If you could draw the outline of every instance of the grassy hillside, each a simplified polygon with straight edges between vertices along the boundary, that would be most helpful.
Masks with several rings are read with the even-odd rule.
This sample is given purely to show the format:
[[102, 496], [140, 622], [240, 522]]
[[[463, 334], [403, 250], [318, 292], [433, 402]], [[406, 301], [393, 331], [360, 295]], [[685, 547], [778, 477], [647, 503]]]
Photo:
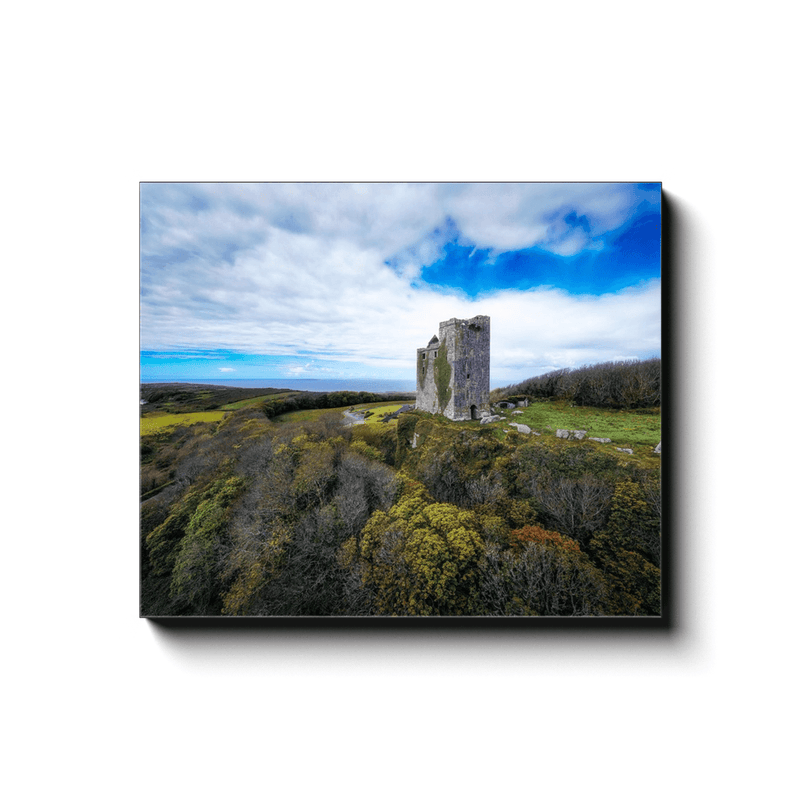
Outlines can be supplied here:
[[515, 414], [511, 411], [504, 412], [508, 422], [519, 422], [548, 437], [555, 437], [556, 429], [585, 430], [587, 437], [610, 438], [613, 445], [628, 448], [652, 448], [661, 441], [661, 418], [660, 409], [632, 410], [605, 409], [582, 406], [575, 406], [567, 401], [532, 402], [528, 408], [514, 409], [522, 413]]
[[268, 398], [283, 397], [301, 394], [287, 389], [229, 387], [203, 384], [161, 383], [159, 384], [140, 384], [140, 398], [146, 402], [142, 409], [149, 411], [166, 411], [171, 413], [204, 411], [226, 407], [241, 407], [237, 404], [252, 402], [257, 404]]
[[[141, 549], [142, 613], [147, 615], [356, 616], [396, 615], [557, 616], [654, 616], [660, 614], [660, 458], [651, 452], [661, 438], [659, 409], [619, 410], [578, 406], [567, 400], [535, 400], [526, 408], [505, 410], [495, 423], [455, 422], [420, 411], [406, 412], [390, 424], [381, 424], [380, 416], [399, 407], [401, 400], [354, 394], [311, 395], [234, 397], [202, 387], [171, 389], [158, 400], [174, 410], [143, 408], [141, 447]], [[610, 444], [556, 437], [558, 428], [587, 430], [587, 436], [612, 439]], [[372, 411], [365, 425], [348, 425], [341, 411], [350, 408]], [[217, 401], [214, 410], [186, 412], [186, 407]], [[540, 435], [516, 433], [512, 421], [527, 425]]]
[[287, 392], [273, 392], [270, 394], [261, 394], [254, 397], [226, 403], [220, 406], [221, 410], [236, 410], [242, 408], [253, 407], [257, 407], [268, 400], [283, 399], [299, 394], [296, 392], [285, 391]]
[[346, 411], [350, 410], [356, 413], [361, 412], [371, 412], [365, 418], [364, 423], [370, 425], [380, 424], [390, 426], [396, 425], [396, 420], [391, 420], [387, 423], [382, 423], [382, 416], [397, 411], [404, 403], [400, 402], [387, 404], [384, 400], [372, 403], [364, 403], [336, 408], [313, 409], [294, 411], [279, 415], [273, 418], [275, 422], [282, 423], [308, 422], [318, 420], [324, 415], [334, 413], [342, 414]]
[[223, 410], [216, 411], [181, 413], [167, 413], [159, 412], [143, 415], [140, 420], [140, 436], [147, 436], [164, 429], [184, 425], [190, 425], [207, 422], [218, 422], [226, 416]]

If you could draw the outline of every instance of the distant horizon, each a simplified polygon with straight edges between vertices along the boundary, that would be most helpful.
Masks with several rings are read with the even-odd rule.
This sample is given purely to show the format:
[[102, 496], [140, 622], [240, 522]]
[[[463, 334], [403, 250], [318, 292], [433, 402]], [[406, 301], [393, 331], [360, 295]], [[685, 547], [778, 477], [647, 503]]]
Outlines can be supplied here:
[[[243, 388], [299, 389], [298, 384], [326, 384], [324, 391], [362, 391], [384, 392], [389, 391], [404, 392], [416, 392], [416, 380], [399, 380], [372, 378], [356, 379], [316, 378], [287, 379], [277, 378], [248, 379], [212, 377], [184, 379], [180, 378], [151, 380], [152, 379], [141, 379], [139, 384], [193, 384], [216, 385]], [[491, 389], [502, 388], [510, 384], [502, 383], [491, 383]], [[359, 385], [372, 388], [358, 389]], [[394, 386], [399, 388], [386, 388]]]
[[260, 388], [259, 384], [266, 388], [296, 388], [289, 384], [305, 384], [309, 383], [322, 384], [368, 384], [375, 385], [379, 384], [394, 385], [406, 384], [413, 385], [413, 389], [401, 389], [397, 391], [412, 391], [416, 389], [414, 381], [371, 378], [357, 379], [313, 378], [254, 378], [250, 379], [209, 377], [211, 378], [177, 378], [160, 380], [141, 379], [140, 384], [180, 383], [185, 384], [212, 384], [234, 386], [242, 388], [249, 387]]

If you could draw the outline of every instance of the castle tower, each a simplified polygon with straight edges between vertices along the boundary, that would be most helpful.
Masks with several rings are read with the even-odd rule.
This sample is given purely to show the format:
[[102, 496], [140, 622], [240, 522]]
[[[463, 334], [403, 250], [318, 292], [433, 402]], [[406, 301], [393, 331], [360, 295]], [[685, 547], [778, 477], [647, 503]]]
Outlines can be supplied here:
[[439, 324], [439, 334], [431, 339], [427, 346], [417, 350], [417, 408], [432, 413], [440, 413], [454, 421], [479, 419], [482, 411], [489, 411], [490, 365], [490, 317], [480, 315], [467, 320], [453, 318]]

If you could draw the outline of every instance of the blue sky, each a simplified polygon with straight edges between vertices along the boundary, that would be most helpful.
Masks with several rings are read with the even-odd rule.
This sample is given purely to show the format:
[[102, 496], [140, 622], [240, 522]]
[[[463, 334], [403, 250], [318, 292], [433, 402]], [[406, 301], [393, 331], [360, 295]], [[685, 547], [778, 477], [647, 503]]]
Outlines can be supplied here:
[[256, 184], [217, 184], [142, 184], [140, 190], [141, 252], [141, 378], [147, 380], [324, 378], [413, 380], [416, 348], [425, 345], [443, 319], [487, 314], [492, 317], [492, 385], [503, 385], [554, 369], [610, 360], [660, 355], [660, 184]]

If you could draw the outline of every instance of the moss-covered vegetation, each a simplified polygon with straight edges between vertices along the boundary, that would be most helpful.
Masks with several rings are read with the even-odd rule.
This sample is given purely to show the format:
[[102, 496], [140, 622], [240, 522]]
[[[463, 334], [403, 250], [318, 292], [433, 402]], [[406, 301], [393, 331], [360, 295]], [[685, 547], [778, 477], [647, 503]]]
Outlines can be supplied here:
[[298, 392], [284, 392], [274, 393], [268, 394], [261, 394], [254, 397], [227, 403], [221, 406], [221, 410], [236, 410], [247, 407], [257, 407], [269, 400], [273, 400], [284, 399], [288, 397], [295, 396]]
[[151, 411], [166, 411], [172, 413], [205, 411], [213, 409], [227, 409], [237, 403], [258, 398], [296, 395], [301, 393], [284, 389], [231, 387], [201, 384], [152, 383], [140, 385], [140, 398], [146, 402], [146, 408]]
[[[370, 425], [383, 424], [383, 416], [397, 411], [403, 404], [402, 402], [388, 404], [383, 401], [379, 401], [372, 403], [365, 403], [337, 408], [328, 408], [293, 411], [278, 415], [272, 419], [277, 423], [290, 423], [314, 421], [329, 413], [342, 413], [349, 410], [355, 413], [366, 412], [365, 423]], [[393, 425], [394, 421], [385, 424]]]
[[438, 354], [434, 362], [434, 379], [437, 391], [437, 395], [439, 406], [439, 412], [443, 413], [449, 402], [452, 394], [452, 390], [450, 386], [450, 382], [452, 374], [452, 368], [447, 359], [447, 348], [446, 343], [442, 343], [438, 350]]
[[140, 432], [141, 436], [147, 436], [160, 429], [209, 422], [218, 422], [224, 418], [225, 411], [215, 411], [184, 413], [169, 413], [159, 412], [143, 414], [140, 420]]
[[426, 357], [425, 353], [418, 353], [417, 356], [416, 372], [417, 380], [417, 386], [422, 386], [424, 383], [425, 372], [426, 366]]
[[[660, 609], [661, 563], [660, 464], [657, 457], [643, 454], [658, 434], [658, 414], [599, 411], [558, 401], [533, 404], [514, 419], [542, 426], [542, 436], [502, 433], [507, 424], [454, 423], [439, 415], [413, 411], [401, 414], [395, 427], [379, 424], [347, 427], [340, 411], [315, 409], [315, 419], [274, 423], [260, 406], [230, 410], [221, 421], [158, 429], [142, 438], [141, 566], [144, 615], [479, 615], [484, 616], [657, 615]], [[636, 456], [621, 454], [611, 445], [559, 439], [548, 427], [589, 428], [632, 434]], [[394, 407], [385, 401], [374, 410]]]
[[290, 397], [270, 399], [259, 407], [268, 418], [278, 418], [296, 411], [309, 411], [345, 409], [353, 406], [394, 401], [413, 400], [416, 395], [401, 393], [382, 394], [367, 392], [338, 391], [326, 393], [314, 393], [308, 392], [298, 393]]

